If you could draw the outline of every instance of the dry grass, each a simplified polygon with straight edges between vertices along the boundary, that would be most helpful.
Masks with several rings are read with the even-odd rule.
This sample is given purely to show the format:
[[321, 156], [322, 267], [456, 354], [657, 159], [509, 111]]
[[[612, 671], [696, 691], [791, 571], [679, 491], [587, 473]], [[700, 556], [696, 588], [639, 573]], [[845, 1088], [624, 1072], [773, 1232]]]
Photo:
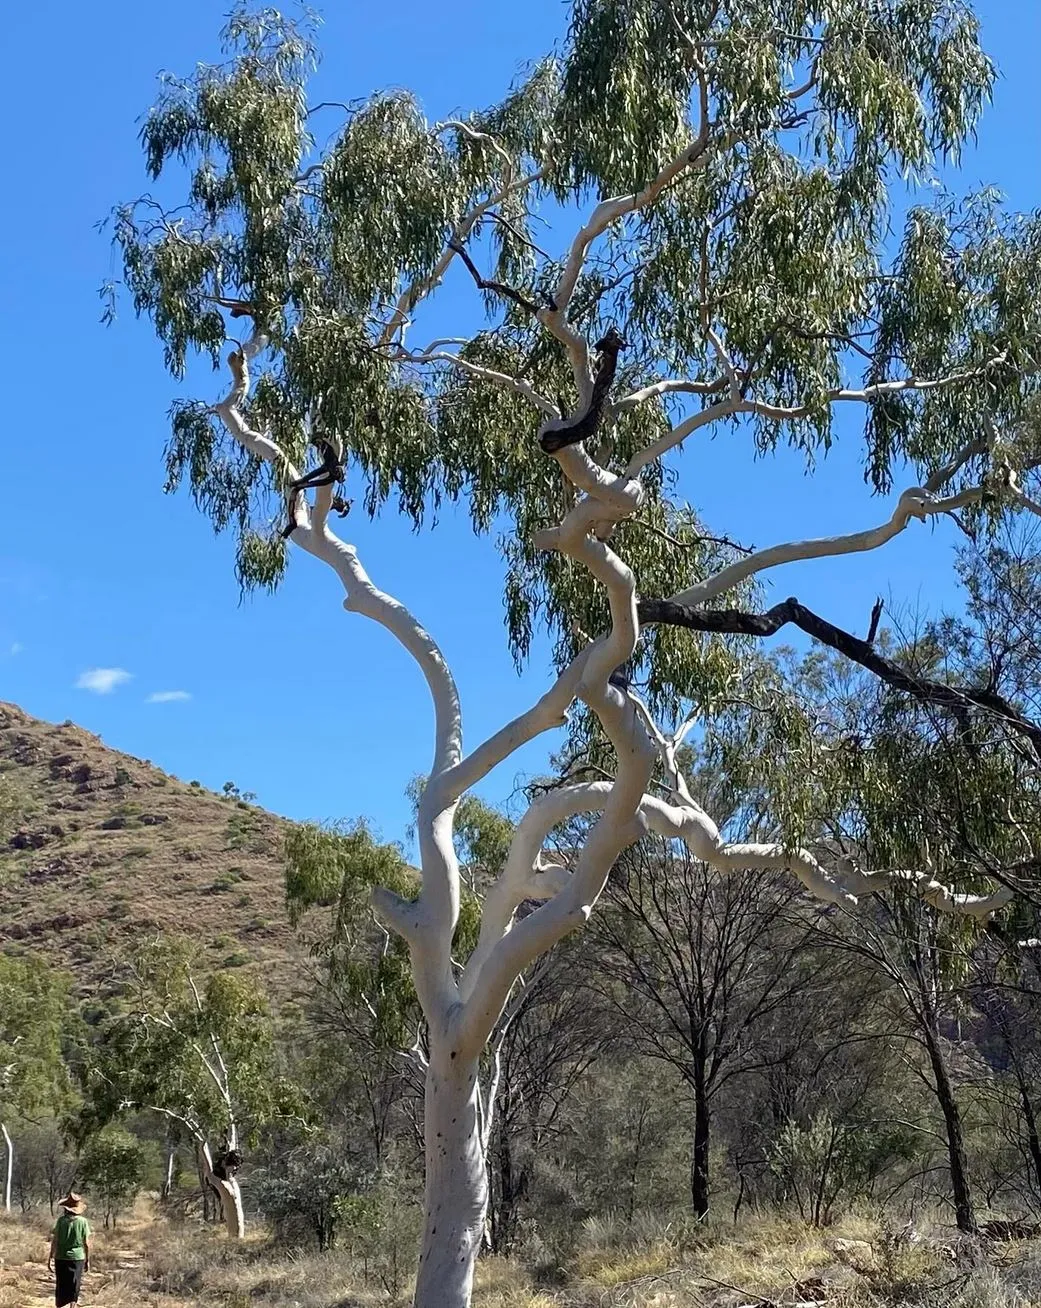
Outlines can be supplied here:
[[[760, 1217], [741, 1224], [700, 1227], [683, 1219], [671, 1222], [649, 1215], [629, 1229], [619, 1223], [588, 1223], [581, 1234], [570, 1277], [560, 1289], [542, 1288], [521, 1260], [489, 1257], [479, 1263], [474, 1308], [727, 1308], [794, 1304], [808, 1286], [823, 1284], [827, 1308], [1041, 1308], [1041, 1251], [1028, 1244], [1003, 1246], [977, 1262], [954, 1260], [936, 1240], [906, 1249], [895, 1245], [867, 1218], [851, 1219], [825, 1233], [780, 1218]], [[391, 1294], [355, 1259], [340, 1253], [322, 1254], [274, 1250], [260, 1229], [239, 1245], [229, 1245], [218, 1227], [166, 1223], [144, 1199], [131, 1217], [113, 1232], [97, 1231], [85, 1302], [93, 1308], [125, 1308], [143, 1304], [158, 1308], [287, 1308], [406, 1308], [410, 1286]], [[0, 1218], [0, 1308], [43, 1308], [54, 1301], [45, 1263], [49, 1218]], [[835, 1238], [868, 1240], [875, 1252], [871, 1268], [857, 1270], [834, 1255]]]
[[276, 997], [288, 995], [305, 950], [290, 927], [285, 910], [280, 819], [255, 806], [220, 796], [166, 775], [148, 763], [107, 748], [97, 737], [74, 725], [54, 725], [30, 717], [15, 706], [0, 701], [0, 768], [24, 803], [12, 844], [8, 834], [0, 843], [0, 946], [5, 952], [43, 954], [74, 970], [82, 994], [96, 997], [106, 970], [107, 956], [124, 941], [155, 929], [181, 931], [188, 921], [212, 964], [255, 969]]

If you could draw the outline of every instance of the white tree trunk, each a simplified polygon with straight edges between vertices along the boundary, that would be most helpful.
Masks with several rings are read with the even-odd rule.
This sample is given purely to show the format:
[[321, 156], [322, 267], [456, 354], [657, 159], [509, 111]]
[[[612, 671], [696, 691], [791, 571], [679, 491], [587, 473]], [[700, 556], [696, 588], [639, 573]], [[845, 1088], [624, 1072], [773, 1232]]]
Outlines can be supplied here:
[[229, 1238], [241, 1240], [244, 1236], [244, 1215], [240, 1185], [234, 1178], [223, 1180], [213, 1176], [212, 1183], [217, 1188], [220, 1198], [225, 1225]]
[[212, 1154], [209, 1145], [204, 1143], [200, 1151], [205, 1180], [218, 1195], [227, 1232], [231, 1239], [242, 1239], [244, 1235], [244, 1215], [240, 1185], [233, 1176], [226, 1179], [217, 1176], [213, 1170]]
[[432, 1054], [426, 1077], [424, 1125], [426, 1170], [425, 1222], [413, 1308], [469, 1308], [475, 1263], [483, 1241], [488, 1200], [488, 1179], [482, 1140], [477, 1061], [463, 1061], [446, 1049]]
[[176, 1154], [176, 1145], [169, 1143], [167, 1147], [167, 1155], [165, 1173], [162, 1191], [162, 1199], [168, 1199], [172, 1192], [173, 1184], [175, 1156]]
[[4, 1196], [4, 1211], [10, 1214], [12, 1205], [11, 1198], [12, 1194], [13, 1160], [14, 1154], [13, 1143], [6, 1124], [0, 1123], [0, 1133], [2, 1133], [5, 1144], [6, 1154]]

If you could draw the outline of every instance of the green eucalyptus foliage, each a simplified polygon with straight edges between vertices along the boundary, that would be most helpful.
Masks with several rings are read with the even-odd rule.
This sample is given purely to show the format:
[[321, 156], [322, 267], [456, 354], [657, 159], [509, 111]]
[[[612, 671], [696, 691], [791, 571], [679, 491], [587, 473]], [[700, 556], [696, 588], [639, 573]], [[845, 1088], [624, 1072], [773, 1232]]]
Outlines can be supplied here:
[[9, 1116], [32, 1117], [42, 1112], [58, 1115], [69, 1106], [72, 1094], [68, 1071], [63, 1056], [63, 1047], [70, 1020], [69, 979], [40, 959], [15, 959], [0, 954], [0, 1120]]
[[397, 846], [377, 842], [363, 822], [348, 825], [299, 824], [289, 827], [284, 838], [286, 865], [286, 894], [291, 923], [296, 926], [305, 912], [316, 906], [335, 907], [336, 934], [349, 931], [352, 925], [368, 908], [371, 890], [382, 885], [405, 898], [413, 898], [419, 890], [418, 875], [406, 862]]
[[[278, 1073], [273, 1024], [265, 997], [254, 980], [238, 971], [221, 971], [203, 978], [197, 967], [196, 952], [188, 941], [160, 937], [143, 944], [130, 959], [121, 1003], [100, 1028], [98, 1039], [87, 1053], [83, 1073], [87, 1098], [78, 1133], [87, 1135], [127, 1109], [154, 1109], [188, 1123], [208, 1137], [219, 1138], [234, 1122], [244, 1142], [254, 1144], [262, 1127], [282, 1117], [298, 1117], [302, 1109], [295, 1091]], [[232, 1118], [207, 1063], [221, 1071], [221, 1059], [228, 1073]]]
[[405, 861], [396, 845], [377, 843], [363, 822], [352, 825], [299, 824], [288, 829], [284, 843], [287, 905], [291, 922], [297, 926], [309, 910], [320, 907], [332, 908], [332, 922], [321, 927], [314, 946], [327, 985], [333, 989], [347, 1009], [356, 1010], [366, 1022], [367, 1036], [378, 1048], [396, 1048], [409, 1044], [418, 1009], [407, 946], [400, 937], [390, 934], [378, 924], [371, 909], [371, 893], [381, 886], [405, 898], [414, 898], [419, 889], [419, 876]]
[[[405, 899], [415, 898], [420, 888], [419, 873], [407, 863], [396, 845], [379, 843], [362, 821], [352, 824], [301, 824], [288, 828], [284, 843], [287, 905], [291, 922], [299, 926], [308, 912], [317, 908], [332, 909], [331, 921], [321, 923], [313, 944], [326, 980], [347, 1007], [367, 1013], [367, 1037], [380, 1048], [396, 1048], [411, 1041], [420, 1016], [406, 943], [379, 924], [371, 908], [372, 891], [385, 888]], [[498, 872], [508, 850], [512, 824], [473, 796], [461, 801], [456, 829], [461, 852], [474, 871]], [[475, 945], [480, 923], [480, 901], [471, 875], [463, 891], [452, 949], [464, 960]], [[412, 795], [418, 801], [418, 785]]]
[[[532, 549], [532, 532], [560, 520], [571, 494], [535, 439], [540, 416], [522, 397], [445, 362], [416, 366], [381, 344], [400, 296], [410, 323], [454, 227], [512, 180], [538, 175], [531, 185], [514, 189], [469, 234], [475, 259], [534, 303], [548, 304], [572, 234], [596, 199], [642, 189], [679, 151], [709, 142], [703, 166], [684, 174], [647, 209], [617, 224], [590, 252], [567, 313], [592, 343], [613, 322], [626, 338], [615, 396], [662, 376], [720, 378], [712, 327], [762, 408], [751, 421], [760, 451], [788, 442], [811, 455], [834, 439], [831, 388], [970, 372], [962, 385], [882, 396], [866, 407], [865, 469], [873, 486], [884, 490], [905, 458], [925, 474], [978, 433], [985, 413], [1013, 429], [1036, 385], [1041, 319], [1032, 287], [1041, 246], [1039, 222], [1009, 215], [989, 192], [963, 205], [919, 191], [895, 248], [885, 235], [902, 188], [928, 181], [937, 162], [956, 159], [989, 95], [994, 76], [969, 5], [954, 0], [575, 0], [560, 53], [536, 64], [502, 101], [455, 124], [431, 124], [408, 92], [384, 92], [354, 106], [326, 141], [308, 107], [308, 78], [316, 59], [312, 28], [267, 9], [236, 8], [223, 34], [224, 61], [165, 82], [141, 132], [149, 176], [169, 180], [184, 202], [166, 212], [149, 199], [117, 210], [115, 234], [135, 308], [150, 318], [176, 378], [196, 354], [218, 363], [228, 329], [216, 298], [246, 299], [271, 341], [249, 403], [249, 417], [302, 465], [309, 432], [336, 432], [370, 515], [392, 500], [418, 527], [447, 499], [466, 503], [476, 532], [498, 531], [508, 570], [505, 599], [510, 647], [522, 659], [539, 624], [551, 631], [559, 659], [576, 649], [575, 623], [595, 636], [607, 620], [602, 596], [580, 567]], [[276, 586], [285, 568], [278, 474], [239, 451], [204, 403], [180, 403], [173, 409], [166, 484], [185, 485], [216, 528], [237, 533], [236, 567], [242, 586]], [[644, 521], [682, 543], [627, 525], [613, 541], [648, 594], [674, 592], [727, 559], [701, 541], [696, 513], [678, 499], [669, 467], [649, 468]], [[527, 380], [540, 393], [572, 410], [578, 397], [561, 347], [522, 306], [486, 289], [486, 325], [458, 347], [459, 358]], [[653, 669], [652, 696], [717, 695], [732, 671], [724, 656], [667, 633], [651, 636], [641, 660]], [[607, 420], [597, 457], [619, 472], [633, 452], [719, 392], [690, 400], [653, 400]]]
[[502, 870], [508, 856], [515, 828], [513, 822], [503, 813], [474, 795], [466, 795], [457, 806], [453, 830], [457, 850], [462, 864], [468, 871], [472, 882], [481, 877], [497, 877]]

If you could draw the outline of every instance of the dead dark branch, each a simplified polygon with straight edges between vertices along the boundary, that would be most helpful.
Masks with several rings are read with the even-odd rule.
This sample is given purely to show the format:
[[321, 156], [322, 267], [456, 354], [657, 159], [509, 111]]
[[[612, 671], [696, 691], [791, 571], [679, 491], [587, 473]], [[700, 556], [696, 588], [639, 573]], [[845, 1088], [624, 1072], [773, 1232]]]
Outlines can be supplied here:
[[793, 597], [760, 614], [731, 610], [700, 610], [667, 600], [649, 599], [639, 601], [639, 615], [641, 623], [674, 625], [701, 632], [769, 637], [788, 624], [796, 626], [816, 640], [870, 671], [886, 684], [909, 695], [921, 703], [937, 705], [960, 715], [971, 709], [980, 710], [1002, 720], [1010, 729], [1028, 740], [1041, 757], [1041, 727], [1029, 719], [992, 687], [959, 687], [920, 676], [879, 653], [869, 640], [863, 640], [829, 622], [807, 608]]

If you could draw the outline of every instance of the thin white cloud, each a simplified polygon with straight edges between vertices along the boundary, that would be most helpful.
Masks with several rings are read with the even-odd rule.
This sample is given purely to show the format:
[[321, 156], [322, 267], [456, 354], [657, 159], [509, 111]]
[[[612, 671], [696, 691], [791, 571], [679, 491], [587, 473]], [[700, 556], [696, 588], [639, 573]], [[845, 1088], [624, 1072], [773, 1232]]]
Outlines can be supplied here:
[[9, 655], [12, 657], [16, 656], [23, 651], [24, 647], [21, 643], [16, 641], [12, 643], [9, 649]]
[[120, 668], [94, 668], [81, 673], [76, 683], [76, 688], [86, 690], [98, 694], [108, 694], [131, 679], [132, 674]]
[[189, 692], [182, 690], [171, 690], [165, 691], [154, 692], [148, 695], [146, 702], [155, 704], [164, 703], [189, 701], [192, 697]]

